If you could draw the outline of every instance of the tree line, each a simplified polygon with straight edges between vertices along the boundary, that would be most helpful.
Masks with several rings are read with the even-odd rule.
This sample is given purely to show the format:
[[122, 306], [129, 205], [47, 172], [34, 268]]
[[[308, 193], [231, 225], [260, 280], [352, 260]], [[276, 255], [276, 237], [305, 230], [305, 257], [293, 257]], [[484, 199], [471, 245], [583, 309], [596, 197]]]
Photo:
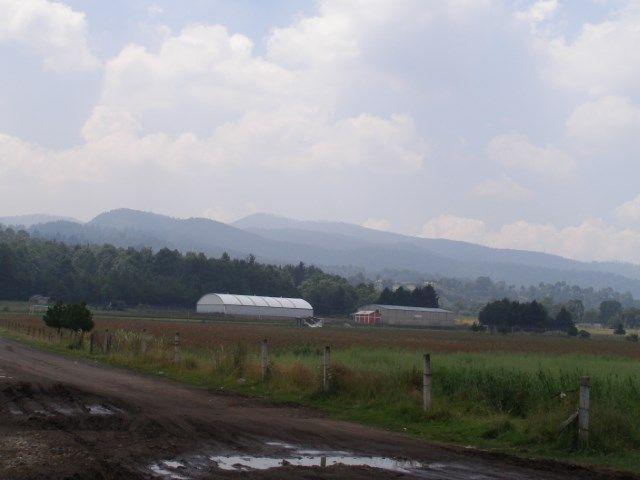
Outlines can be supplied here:
[[421, 287], [418, 286], [412, 290], [406, 289], [402, 286], [394, 290], [388, 287], [384, 288], [379, 297], [377, 303], [387, 305], [413, 306], [416, 307], [435, 308], [439, 308], [439, 297], [434, 288], [430, 283]]
[[[397, 283], [415, 284], [432, 283], [437, 290], [440, 298], [440, 304], [445, 308], [464, 314], [477, 315], [480, 309], [488, 302], [498, 299], [508, 298], [522, 302], [530, 302], [534, 300], [542, 303], [550, 310], [553, 305], [563, 305], [572, 301], [580, 301], [584, 307], [585, 311], [598, 311], [601, 303], [607, 301], [615, 301], [620, 303], [624, 309], [640, 308], [640, 301], [634, 298], [630, 292], [622, 293], [608, 287], [599, 289], [569, 284], [565, 282], [547, 283], [525, 286], [518, 286], [502, 281], [495, 281], [485, 276], [472, 279], [439, 277], [431, 277], [414, 272], [391, 270], [385, 270], [378, 274], [377, 282], [381, 288], [387, 287]], [[348, 277], [351, 281], [365, 279], [364, 275], [352, 274]]]
[[586, 310], [581, 300], [571, 300], [563, 304], [546, 304], [535, 300], [531, 302], [522, 302], [506, 299], [489, 302], [480, 310], [478, 318], [480, 324], [490, 328], [505, 332], [514, 330], [533, 331], [559, 330], [571, 333], [577, 332], [576, 323], [597, 324], [614, 329], [615, 333], [624, 334], [625, 327], [640, 328], [640, 309], [634, 307], [624, 308], [622, 304], [615, 300], [606, 300], [600, 303], [599, 308]]
[[86, 302], [95, 306], [135, 307], [141, 305], [165, 307], [193, 308], [202, 295], [211, 292], [290, 297], [301, 297], [311, 302], [318, 314], [349, 314], [359, 305], [376, 301], [377, 293], [373, 285], [364, 283], [354, 286], [341, 277], [324, 273], [321, 269], [303, 264], [278, 266], [258, 263], [253, 256], [243, 259], [232, 259], [225, 253], [219, 258], [210, 258], [201, 253], [190, 252], [185, 254], [165, 248], [155, 251], [149, 248], [117, 248], [111, 245], [72, 245], [31, 237], [28, 233], [0, 227], [0, 300], [25, 300], [35, 294], [48, 295], [55, 301], [70, 303]]
[[555, 317], [550, 315], [545, 307], [538, 301], [522, 302], [506, 299], [490, 302], [480, 310], [478, 318], [480, 324], [489, 328], [505, 333], [515, 331], [541, 332], [549, 330], [563, 331], [573, 335], [578, 333], [571, 313], [563, 306]]

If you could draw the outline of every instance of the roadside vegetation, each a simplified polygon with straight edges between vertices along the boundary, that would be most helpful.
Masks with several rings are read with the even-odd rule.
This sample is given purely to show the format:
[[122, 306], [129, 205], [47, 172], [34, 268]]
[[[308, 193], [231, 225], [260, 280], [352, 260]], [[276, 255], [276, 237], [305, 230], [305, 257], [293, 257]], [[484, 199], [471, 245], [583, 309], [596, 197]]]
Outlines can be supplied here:
[[[39, 346], [182, 381], [204, 388], [263, 396], [275, 402], [293, 402], [319, 408], [338, 418], [404, 431], [427, 439], [495, 449], [523, 455], [536, 455], [640, 471], [640, 372], [636, 366], [640, 355], [639, 345], [616, 336], [585, 338], [551, 337], [530, 334], [490, 335], [485, 333], [329, 328], [315, 330], [271, 325], [209, 324], [97, 319], [91, 354], [89, 336], [47, 329], [38, 318], [5, 315], [0, 323], [6, 334], [15, 335]], [[590, 375], [592, 401], [590, 443], [586, 448], [578, 445], [573, 426], [559, 433], [559, 426], [576, 408], [579, 377]], [[421, 409], [421, 353], [432, 352], [434, 408], [425, 414]], [[332, 345], [331, 391], [322, 392], [322, 346]], [[269, 348], [268, 380], [263, 383], [258, 342], [266, 337]], [[174, 334], [180, 332], [180, 356], [175, 362]]]

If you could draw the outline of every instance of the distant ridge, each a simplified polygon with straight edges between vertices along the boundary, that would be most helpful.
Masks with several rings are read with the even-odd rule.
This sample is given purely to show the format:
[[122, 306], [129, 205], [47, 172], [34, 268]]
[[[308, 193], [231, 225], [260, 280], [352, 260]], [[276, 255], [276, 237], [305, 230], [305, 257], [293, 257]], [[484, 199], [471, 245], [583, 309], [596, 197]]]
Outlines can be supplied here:
[[245, 257], [252, 253], [260, 261], [271, 263], [296, 263], [300, 261], [317, 265], [329, 271], [360, 270], [373, 277], [378, 273], [391, 270], [416, 272], [426, 277], [474, 278], [482, 276], [517, 285], [564, 282], [585, 287], [603, 288], [610, 287], [620, 292], [628, 291], [640, 297], [640, 267], [629, 264], [579, 262], [558, 256], [537, 252], [492, 248], [464, 242], [416, 237], [381, 231], [341, 222], [321, 222], [296, 220], [268, 214], [253, 214], [229, 225], [205, 218], [178, 219], [159, 214], [128, 209], [118, 209], [102, 213], [86, 224], [64, 221], [49, 222], [32, 225], [29, 229], [34, 235], [70, 243], [109, 243], [119, 246], [150, 247], [156, 249], [167, 247], [185, 252], [192, 251], [219, 257], [224, 251], [235, 257]]
[[58, 221], [62, 220], [71, 222], [80, 223], [79, 221], [73, 218], [69, 217], [47, 214], [25, 214], [27, 215], [5, 216], [0, 218], [0, 224], [8, 226], [18, 226], [29, 227], [36, 224]]

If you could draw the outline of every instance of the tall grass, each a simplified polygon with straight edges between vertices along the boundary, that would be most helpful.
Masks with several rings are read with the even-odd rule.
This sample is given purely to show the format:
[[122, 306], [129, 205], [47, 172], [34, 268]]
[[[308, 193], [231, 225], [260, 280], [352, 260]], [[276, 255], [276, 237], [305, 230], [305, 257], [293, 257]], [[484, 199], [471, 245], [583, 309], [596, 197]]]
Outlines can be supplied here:
[[[262, 383], [258, 345], [244, 342], [190, 346], [183, 344], [180, 362], [174, 363], [172, 337], [154, 336], [137, 331], [117, 330], [112, 334], [111, 352], [104, 353], [105, 338], [97, 337], [93, 356], [107, 362], [182, 380], [207, 388], [222, 388], [245, 393], [264, 395], [274, 400], [299, 402], [324, 408], [337, 416], [409, 431], [429, 438], [562, 456], [581, 455], [584, 459], [594, 455], [624, 456], [637, 459], [624, 464], [640, 470], [640, 369], [636, 359], [569, 354], [565, 355], [498, 353], [437, 353], [432, 355], [433, 409], [427, 413], [421, 411], [421, 356], [418, 352], [399, 348], [354, 346], [332, 350], [331, 387], [329, 392], [322, 392], [322, 349], [305, 343], [285, 345], [271, 350], [268, 382]], [[558, 425], [576, 410], [579, 380], [582, 375], [590, 376], [592, 404], [589, 447], [578, 447], [575, 427], [559, 433]], [[37, 341], [43, 343], [53, 342], [52, 347], [60, 350], [78, 347], [78, 338], [40, 335]], [[80, 353], [87, 356], [88, 340], [86, 336]], [[146, 351], [142, 352], [143, 334]]]

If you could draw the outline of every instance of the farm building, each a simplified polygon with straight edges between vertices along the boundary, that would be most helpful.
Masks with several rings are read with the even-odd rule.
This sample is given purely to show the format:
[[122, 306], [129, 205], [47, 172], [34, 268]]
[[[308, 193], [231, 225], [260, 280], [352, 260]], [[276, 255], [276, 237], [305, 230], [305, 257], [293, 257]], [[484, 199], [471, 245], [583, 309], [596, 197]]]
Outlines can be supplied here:
[[434, 327], [454, 327], [455, 323], [455, 315], [453, 312], [439, 308], [429, 308], [406, 306], [386, 305], [373, 304], [363, 306], [359, 311], [354, 314], [354, 322], [362, 324], [370, 324], [382, 326]]
[[360, 310], [354, 314], [354, 319], [355, 323], [365, 325], [381, 325], [381, 315], [379, 311], [375, 310]]
[[229, 315], [244, 316], [248, 316], [260, 318], [265, 317], [283, 317], [295, 319], [309, 318], [313, 316], [313, 307], [304, 299], [240, 295], [215, 293], [211, 293], [203, 296], [197, 303], [197, 313], [215, 313]]

